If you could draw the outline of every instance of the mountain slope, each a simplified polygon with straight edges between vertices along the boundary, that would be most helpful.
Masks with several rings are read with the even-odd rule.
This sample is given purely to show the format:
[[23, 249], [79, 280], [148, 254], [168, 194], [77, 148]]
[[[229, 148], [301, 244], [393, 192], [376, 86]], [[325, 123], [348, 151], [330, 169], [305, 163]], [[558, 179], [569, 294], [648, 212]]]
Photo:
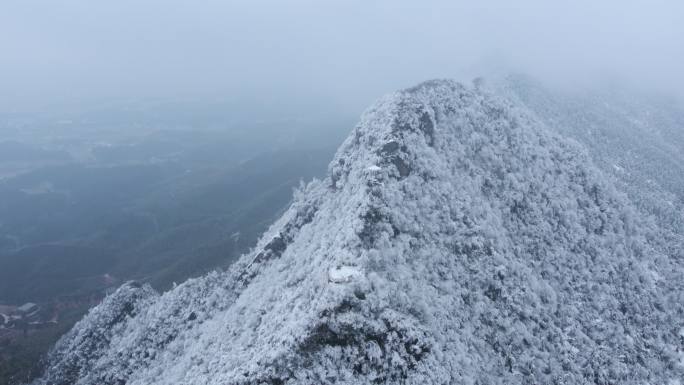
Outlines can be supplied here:
[[[578, 144], [548, 130], [527, 109], [481, 90], [449, 81], [433, 81], [390, 95], [371, 107], [338, 152], [324, 181], [314, 181], [297, 194], [291, 208], [272, 226], [252, 252], [244, 256], [227, 271], [191, 280], [157, 297], [146, 287], [126, 286], [83, 319], [55, 348], [42, 384], [380, 384], [527, 383], [667, 383], [683, 376], [683, 261], [658, 239], [659, 229], [655, 221], [641, 215], [593, 164]], [[103, 328], [113, 330], [94, 342], [88, 336]], [[112, 306], [122, 301], [130, 306]]]
[[578, 141], [587, 148], [592, 160], [640, 210], [653, 216], [660, 228], [660, 237], [667, 237], [673, 253], [678, 253], [684, 259], [684, 172], [684, 111], [673, 101], [662, 97], [620, 88], [590, 89], [582, 91], [552, 90], [526, 76], [509, 76], [499, 88], [505, 93], [530, 109], [547, 125], [563, 135]]

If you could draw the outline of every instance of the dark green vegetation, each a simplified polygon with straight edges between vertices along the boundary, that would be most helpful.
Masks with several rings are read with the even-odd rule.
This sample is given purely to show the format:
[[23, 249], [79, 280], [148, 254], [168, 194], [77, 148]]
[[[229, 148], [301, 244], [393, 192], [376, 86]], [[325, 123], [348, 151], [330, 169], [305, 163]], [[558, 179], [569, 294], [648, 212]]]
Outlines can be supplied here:
[[0, 337], [0, 385], [12, 385], [25, 382], [38, 375], [43, 371], [41, 357], [45, 354], [45, 350], [52, 346], [58, 338], [69, 330], [83, 315], [88, 309], [87, 304], [64, 312], [60, 323], [54, 327], [34, 331], [25, 336], [21, 335], [14, 338]]
[[69, 160], [70, 156], [67, 152], [55, 150], [47, 150], [28, 145], [24, 143], [12, 141], [6, 141], [4, 142], [0, 142], [0, 162], [42, 161], [62, 161]]
[[[161, 291], [190, 277], [228, 265], [253, 246], [259, 236], [288, 205], [294, 188], [304, 181], [323, 175], [341, 137], [328, 130], [319, 130], [314, 122], [281, 121], [248, 125], [245, 117], [238, 118], [241, 128], [187, 130], [182, 128], [116, 131], [134, 119], [141, 119], [151, 126], [172, 123], [164, 121], [158, 122], [146, 115], [119, 118], [103, 112], [83, 119], [91, 123], [46, 130], [63, 134], [40, 137], [37, 130], [31, 134], [41, 142], [29, 144], [21, 134], [30, 130], [17, 130], [17, 135], [0, 137], [0, 148], [11, 148], [0, 161], [0, 212], [0, 304], [19, 305], [25, 302], [36, 302], [44, 309], [57, 308], [58, 324], [36, 330], [0, 330], [0, 385], [11, 384], [39, 374], [41, 358], [60, 336], [111, 288], [132, 279], [150, 283]], [[219, 116], [202, 122], [211, 127], [226, 117]], [[103, 124], [103, 130], [87, 129], [94, 124]], [[191, 116], [177, 120], [189, 125]]]
[[270, 152], [224, 170], [212, 167], [205, 169], [189, 169], [176, 162], [169, 163], [99, 167], [73, 165], [42, 169], [10, 179], [0, 185], [0, 215], [3, 219], [1, 230], [5, 240], [0, 258], [0, 297], [5, 302], [47, 301], [56, 296], [90, 292], [97, 287], [100, 276], [106, 274], [123, 279], [143, 279], [163, 289], [173, 281], [187, 278], [190, 273], [199, 273], [231, 261], [234, 257], [248, 249], [273, 218], [290, 200], [293, 188], [303, 179], [309, 179], [323, 172], [332, 150]]

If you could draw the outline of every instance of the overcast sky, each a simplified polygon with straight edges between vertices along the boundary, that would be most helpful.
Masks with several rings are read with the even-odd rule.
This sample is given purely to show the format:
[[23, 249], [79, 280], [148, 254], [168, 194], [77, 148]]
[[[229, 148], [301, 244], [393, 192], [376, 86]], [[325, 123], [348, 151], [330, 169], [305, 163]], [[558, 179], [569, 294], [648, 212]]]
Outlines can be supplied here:
[[64, 101], [129, 98], [226, 97], [264, 95], [285, 100], [315, 100], [353, 110], [364, 108], [370, 101], [387, 92], [430, 78], [456, 77], [461, 79], [503, 71], [523, 71], [542, 78], [581, 84], [603, 78], [622, 79], [682, 95], [684, 81], [684, 0], [591, 0], [560, 1], [538, 0], [494, 1], [310, 0], [186, 0], [1, 0], [0, 5], [0, 111], [35, 108]]

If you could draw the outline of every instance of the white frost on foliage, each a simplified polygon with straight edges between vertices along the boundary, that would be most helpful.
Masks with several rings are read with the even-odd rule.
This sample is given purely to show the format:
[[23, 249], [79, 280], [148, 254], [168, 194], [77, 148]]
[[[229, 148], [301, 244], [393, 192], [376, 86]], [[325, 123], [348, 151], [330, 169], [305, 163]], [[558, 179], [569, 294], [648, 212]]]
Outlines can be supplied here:
[[330, 282], [337, 283], [347, 283], [351, 281], [356, 277], [362, 275], [359, 269], [355, 267], [351, 266], [338, 266], [340, 267], [331, 268], [328, 273], [328, 277]]
[[[678, 336], [684, 312], [683, 263], [666, 241], [660, 240], [658, 224], [644, 217], [593, 163], [580, 145], [548, 130], [528, 109], [483, 91], [449, 81], [432, 81], [385, 97], [369, 109], [335, 156], [325, 180], [315, 181], [297, 192], [291, 208], [269, 229], [252, 252], [245, 255], [227, 271], [188, 281], [159, 296], [145, 296], [125, 320], [108, 330], [98, 313], [116, 313], [116, 303], [106, 301], [80, 322], [51, 355], [43, 384], [151, 385], [174, 384], [609, 384], [663, 383], [684, 376], [680, 361], [684, 340]], [[104, 337], [89, 341], [91, 332], [105, 328]], [[381, 168], [369, 173], [368, 164]]]

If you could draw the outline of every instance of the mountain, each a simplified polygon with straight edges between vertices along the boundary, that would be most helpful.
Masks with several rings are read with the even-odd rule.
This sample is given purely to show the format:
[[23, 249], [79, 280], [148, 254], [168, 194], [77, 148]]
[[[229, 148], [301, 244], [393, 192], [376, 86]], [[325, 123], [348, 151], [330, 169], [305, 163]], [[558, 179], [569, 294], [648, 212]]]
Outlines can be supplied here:
[[104, 300], [60, 340], [48, 358], [46, 374], [36, 384], [582, 384], [677, 383], [684, 375], [684, 263], [674, 227], [668, 229], [634, 200], [624, 187], [597, 165], [588, 148], [535, 113], [518, 99], [450, 81], [432, 81], [386, 96], [369, 109], [337, 153], [324, 180], [314, 181], [297, 192], [290, 208], [264, 235], [255, 248], [223, 272], [216, 272], [186, 282], [160, 295], [146, 285], [130, 282]]

